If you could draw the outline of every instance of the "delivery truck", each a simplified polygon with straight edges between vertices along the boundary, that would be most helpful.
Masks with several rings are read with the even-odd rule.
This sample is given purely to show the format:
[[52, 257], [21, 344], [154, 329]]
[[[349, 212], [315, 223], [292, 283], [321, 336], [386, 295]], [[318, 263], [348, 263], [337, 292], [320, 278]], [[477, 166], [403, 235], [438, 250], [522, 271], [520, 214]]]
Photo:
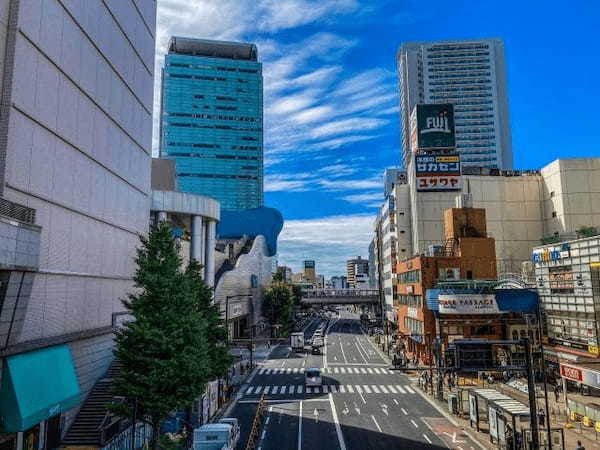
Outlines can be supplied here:
[[290, 341], [292, 350], [296, 352], [303, 352], [305, 343], [304, 340], [304, 333], [302, 332], [295, 332], [290, 335]]

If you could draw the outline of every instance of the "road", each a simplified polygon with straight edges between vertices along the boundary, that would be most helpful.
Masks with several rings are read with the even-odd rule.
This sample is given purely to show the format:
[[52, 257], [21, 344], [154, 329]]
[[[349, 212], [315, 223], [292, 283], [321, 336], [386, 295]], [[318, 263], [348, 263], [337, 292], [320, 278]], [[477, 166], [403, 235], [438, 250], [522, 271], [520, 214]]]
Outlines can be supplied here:
[[[410, 449], [414, 450], [452, 448], [462, 450], [478, 449], [461, 430], [452, 425], [418, 393], [410, 378], [405, 375], [392, 371], [364, 334], [356, 317], [345, 310], [339, 319], [330, 322], [323, 355], [295, 354], [286, 346], [279, 346], [257, 371], [230, 415], [241, 419], [242, 437], [239, 449], [243, 449], [256, 408], [258, 399], [263, 393], [268, 400], [268, 406], [258, 450], [318, 450]], [[309, 388], [304, 385], [304, 369], [317, 366], [322, 370], [323, 387]], [[314, 322], [304, 333], [307, 338], [311, 336], [318, 323]]]

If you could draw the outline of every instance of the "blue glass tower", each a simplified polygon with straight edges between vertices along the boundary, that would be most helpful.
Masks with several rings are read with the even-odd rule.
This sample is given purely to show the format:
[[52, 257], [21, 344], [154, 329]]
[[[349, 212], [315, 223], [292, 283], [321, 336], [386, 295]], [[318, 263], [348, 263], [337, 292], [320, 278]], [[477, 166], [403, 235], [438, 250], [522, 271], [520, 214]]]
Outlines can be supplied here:
[[173, 37], [170, 42], [162, 74], [162, 101], [160, 135], [160, 157], [175, 160], [178, 187], [181, 191], [212, 197], [220, 201], [222, 210], [242, 210], [263, 207], [263, 92], [262, 65], [259, 61], [255, 44], [237, 43]]

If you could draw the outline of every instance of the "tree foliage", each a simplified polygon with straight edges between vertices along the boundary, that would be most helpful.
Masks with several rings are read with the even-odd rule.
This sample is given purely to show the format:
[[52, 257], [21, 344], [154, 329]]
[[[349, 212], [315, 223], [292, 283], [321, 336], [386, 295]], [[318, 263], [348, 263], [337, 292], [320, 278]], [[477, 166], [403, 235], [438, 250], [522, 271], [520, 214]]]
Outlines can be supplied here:
[[276, 324], [287, 325], [291, 322], [293, 315], [293, 309], [294, 299], [292, 289], [288, 284], [278, 281], [271, 283], [270, 287], [266, 290], [265, 295], [263, 300], [262, 311], [263, 314], [271, 324]]
[[206, 383], [223, 372], [230, 361], [226, 347], [218, 344], [223, 340], [224, 331], [216, 311], [211, 304], [211, 290], [201, 281], [199, 265], [194, 262], [184, 271], [181, 267], [182, 262], [169, 225], [163, 223], [151, 229], [147, 238], [141, 237], [141, 244], [136, 257], [137, 268], [134, 278], [136, 290], [122, 301], [134, 318], [116, 332], [116, 356], [123, 366], [113, 383], [114, 393], [137, 403], [138, 416], [147, 418], [154, 426], [153, 448], [158, 449], [158, 433], [161, 421], [172, 412], [186, 408], [203, 393]]

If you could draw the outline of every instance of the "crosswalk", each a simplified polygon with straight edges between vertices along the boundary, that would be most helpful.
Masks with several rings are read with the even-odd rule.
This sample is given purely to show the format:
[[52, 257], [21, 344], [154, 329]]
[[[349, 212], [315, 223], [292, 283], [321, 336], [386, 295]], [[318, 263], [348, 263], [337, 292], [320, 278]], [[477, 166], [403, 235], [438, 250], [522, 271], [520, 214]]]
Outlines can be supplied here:
[[349, 385], [341, 384], [339, 385], [329, 385], [315, 386], [295, 385], [273, 386], [250, 386], [244, 391], [244, 395], [286, 395], [331, 393], [336, 394], [356, 393], [363, 394], [416, 394], [415, 390], [407, 385]]
[[[394, 374], [395, 372], [386, 368], [360, 367], [330, 367], [326, 368], [320, 368], [322, 374], [360, 374], [367, 375], [365, 374], [374, 375], [378, 374], [381, 375]], [[300, 373], [304, 373], [305, 368], [260, 368], [257, 375], [295, 374]]]

